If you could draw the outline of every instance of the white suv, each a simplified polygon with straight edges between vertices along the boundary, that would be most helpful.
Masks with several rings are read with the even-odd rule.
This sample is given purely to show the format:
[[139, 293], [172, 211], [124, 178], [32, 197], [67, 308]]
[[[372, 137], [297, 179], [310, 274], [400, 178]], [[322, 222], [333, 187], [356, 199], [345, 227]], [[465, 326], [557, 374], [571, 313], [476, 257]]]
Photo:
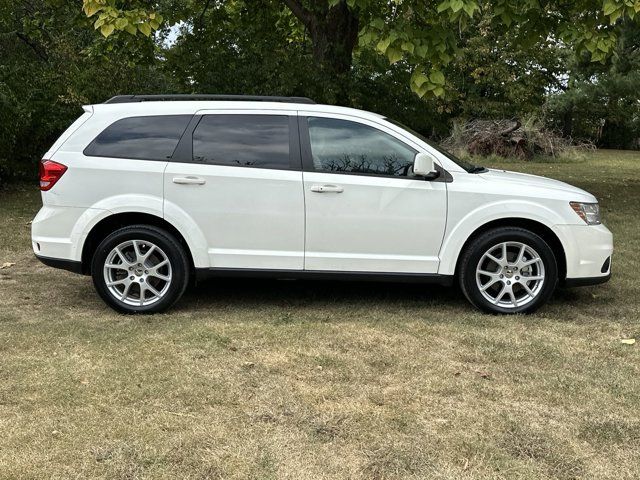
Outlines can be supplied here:
[[504, 313], [531, 312], [548, 300], [558, 283], [570, 286], [598, 284], [610, 279], [612, 235], [601, 223], [596, 197], [557, 180], [473, 166], [439, 149], [417, 133], [381, 115], [348, 108], [316, 104], [306, 98], [213, 96], [118, 96], [103, 104], [84, 107], [85, 112], [59, 139], [41, 161], [42, 208], [32, 223], [33, 251], [45, 264], [91, 275], [99, 295], [116, 310], [129, 313], [159, 312], [178, 301], [190, 281], [208, 276], [269, 276], [277, 278], [374, 279], [448, 283], [458, 282], [469, 302], [486, 311]]

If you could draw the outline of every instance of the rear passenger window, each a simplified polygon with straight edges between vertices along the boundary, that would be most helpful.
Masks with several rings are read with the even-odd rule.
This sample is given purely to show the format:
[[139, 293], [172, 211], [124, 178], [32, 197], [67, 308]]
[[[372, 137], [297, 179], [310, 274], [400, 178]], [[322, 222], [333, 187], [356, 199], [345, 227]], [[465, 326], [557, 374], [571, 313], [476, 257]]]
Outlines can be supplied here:
[[278, 169], [291, 169], [289, 146], [289, 117], [284, 115], [220, 115], [204, 115], [193, 134], [193, 161], [218, 165]]
[[108, 127], [85, 149], [84, 154], [90, 156], [155, 160], [168, 160], [172, 155], [191, 118], [191, 115], [169, 115], [163, 116], [130, 117], [117, 121]]

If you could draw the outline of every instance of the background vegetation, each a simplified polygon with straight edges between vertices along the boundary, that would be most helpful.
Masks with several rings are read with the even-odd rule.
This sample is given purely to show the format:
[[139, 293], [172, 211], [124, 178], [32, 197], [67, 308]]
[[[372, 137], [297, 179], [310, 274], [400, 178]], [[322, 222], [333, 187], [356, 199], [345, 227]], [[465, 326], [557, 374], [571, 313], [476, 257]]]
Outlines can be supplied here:
[[299, 0], [228, 0], [146, 1], [88, 0], [73, 2], [62, 0], [0, 0], [0, 183], [36, 175], [36, 162], [65, 127], [80, 114], [80, 105], [104, 101], [112, 95], [128, 93], [207, 93], [304, 95], [320, 101], [364, 108], [393, 117], [438, 140], [449, 135], [454, 120], [536, 118], [542, 125], [577, 140], [589, 140], [602, 147], [637, 148], [640, 134], [639, 99], [640, 30], [634, 13], [640, 10], [639, 0], [522, 1], [501, 0], [489, 1], [463, 0], [425, 1], [333, 0], [310, 2]]

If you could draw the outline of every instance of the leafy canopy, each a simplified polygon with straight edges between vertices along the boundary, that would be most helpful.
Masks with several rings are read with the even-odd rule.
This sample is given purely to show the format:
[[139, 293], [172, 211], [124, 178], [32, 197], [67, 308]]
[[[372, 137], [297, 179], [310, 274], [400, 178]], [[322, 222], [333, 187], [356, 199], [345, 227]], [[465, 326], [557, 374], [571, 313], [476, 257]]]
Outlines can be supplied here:
[[[448, 86], [444, 68], [458, 55], [460, 42], [478, 17], [489, 16], [495, 28], [506, 33], [516, 32], [512, 39], [524, 49], [531, 48], [544, 39], [568, 45], [579, 54], [586, 52], [593, 62], [604, 62], [613, 54], [619, 32], [619, 25], [626, 20], [634, 21], [640, 12], [640, 0], [580, 0], [569, 2], [562, 0], [446, 0], [436, 1], [414, 0], [329, 0], [322, 2], [311, 0], [287, 0], [268, 2], [271, 8], [278, 10], [289, 9], [289, 14], [303, 19], [303, 15], [320, 17], [335, 8], [354, 16], [359, 23], [358, 48], [372, 50], [385, 57], [391, 65], [403, 61], [411, 72], [410, 88], [421, 97], [428, 96], [443, 97]], [[121, 1], [117, 0], [83, 0], [84, 13], [95, 21], [93, 25], [106, 37], [120, 33], [149, 35], [160, 28], [165, 14], [177, 21], [175, 3], [168, 0], [155, 2], [152, 10], [144, 0]], [[184, 20], [196, 18], [204, 4], [192, 1], [182, 3], [181, 9]], [[291, 36], [298, 35], [300, 29], [298, 25], [291, 30]], [[226, 4], [243, 3], [237, 0], [227, 0]]]

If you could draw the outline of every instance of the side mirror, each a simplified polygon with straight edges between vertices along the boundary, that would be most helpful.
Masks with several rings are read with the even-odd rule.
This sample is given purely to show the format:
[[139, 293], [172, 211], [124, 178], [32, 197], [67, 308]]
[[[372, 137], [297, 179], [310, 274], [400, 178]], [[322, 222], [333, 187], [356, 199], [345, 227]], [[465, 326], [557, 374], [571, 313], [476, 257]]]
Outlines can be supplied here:
[[436, 178], [441, 174], [436, 170], [434, 158], [430, 154], [420, 152], [422, 153], [417, 153], [414, 160], [413, 171], [414, 174], [431, 180]]

